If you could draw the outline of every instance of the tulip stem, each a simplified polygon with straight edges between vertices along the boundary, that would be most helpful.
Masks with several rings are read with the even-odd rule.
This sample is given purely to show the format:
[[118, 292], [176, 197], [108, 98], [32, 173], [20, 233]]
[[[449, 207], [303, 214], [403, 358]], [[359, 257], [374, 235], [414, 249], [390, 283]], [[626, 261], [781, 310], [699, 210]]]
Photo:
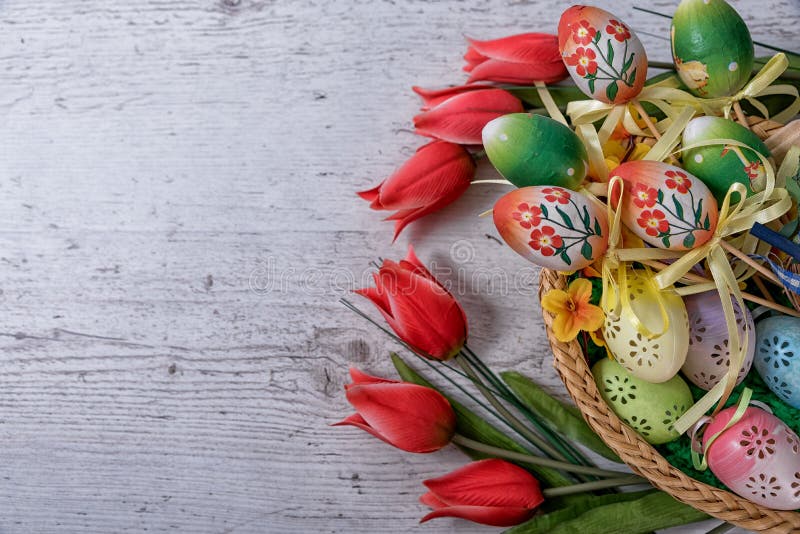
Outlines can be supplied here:
[[562, 460], [567, 460], [561, 453], [534, 432], [528, 428], [504, 406], [498, 400], [486, 387], [468, 361], [461, 354], [455, 357], [455, 358], [464, 371], [470, 378], [489, 403], [500, 413], [508, 424], [517, 432], [533, 444], [550, 457]]
[[550, 488], [545, 488], [542, 492], [544, 496], [550, 498], [560, 496], [592, 491], [629, 485], [635, 485], [648, 483], [644, 478], [634, 475], [624, 477], [612, 478], [566, 486]]
[[576, 465], [571, 463], [515, 452], [476, 441], [461, 435], [457, 434], [452, 437], [452, 442], [475, 451], [481, 452], [488, 455], [534, 465], [552, 468], [559, 470], [608, 478], [610, 477], [617, 478], [628, 475], [626, 473], [587, 466]]
[[517, 396], [514, 392], [509, 389], [503, 381], [494, 374], [491, 370], [466, 344], [462, 351], [465, 358], [472, 363], [484, 377], [499, 393], [502, 398], [517, 408], [536, 429], [540, 433], [561, 453], [562, 459], [586, 466], [592, 465], [585, 456], [584, 456], [568, 442], [564, 440], [557, 434], [541, 423], [537, 417]]

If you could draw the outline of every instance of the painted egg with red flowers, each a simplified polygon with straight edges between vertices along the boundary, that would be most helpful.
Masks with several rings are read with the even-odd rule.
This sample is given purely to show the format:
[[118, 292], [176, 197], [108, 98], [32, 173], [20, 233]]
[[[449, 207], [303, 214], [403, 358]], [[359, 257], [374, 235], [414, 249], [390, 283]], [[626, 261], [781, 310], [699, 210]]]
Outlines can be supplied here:
[[[620, 176], [624, 182], [623, 197], [620, 204], [621, 219], [632, 232], [651, 245], [661, 248], [675, 250], [688, 250], [701, 245], [710, 239], [715, 231], [718, 217], [717, 203], [712, 193], [704, 183], [681, 168], [657, 161], [629, 161], [615, 168], [611, 177]], [[619, 201], [619, 187], [612, 192], [612, 205], [616, 206]]]
[[598, 202], [594, 202], [584, 195], [558, 186], [530, 186], [511, 191], [499, 199], [493, 209], [494, 223], [505, 242], [520, 255], [539, 266], [560, 271], [572, 271], [586, 267], [601, 257], [608, 245], [608, 223], [605, 208]]
[[[800, 508], [800, 440], [795, 432], [777, 417], [763, 409], [753, 406], [748, 407], [739, 421], [725, 429], [737, 409], [734, 405], [719, 412], [705, 430], [703, 436], [704, 447], [707, 447], [707, 459], [710, 470], [731, 490], [746, 499], [775, 510], [794, 510]], [[720, 432], [719, 436], [709, 445], [710, 437]]]
[[562, 15], [558, 27], [559, 49], [568, 71], [578, 87], [591, 98], [613, 104], [625, 103], [634, 98], [640, 93], [644, 85], [647, 73], [647, 57], [642, 44], [631, 28], [614, 15], [597, 7], [576, 5], [566, 10]]

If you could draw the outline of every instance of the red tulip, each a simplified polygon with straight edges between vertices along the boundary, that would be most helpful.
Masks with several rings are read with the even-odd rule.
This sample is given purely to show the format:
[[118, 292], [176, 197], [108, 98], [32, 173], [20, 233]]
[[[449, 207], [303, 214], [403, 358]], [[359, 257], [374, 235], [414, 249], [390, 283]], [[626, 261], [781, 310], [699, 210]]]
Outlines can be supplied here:
[[558, 36], [539, 33], [526, 33], [488, 41], [469, 40], [470, 45], [464, 58], [468, 63], [463, 69], [470, 73], [469, 82], [484, 80], [510, 84], [529, 85], [536, 81], [552, 83], [565, 79], [568, 75], [558, 48]]
[[456, 418], [454, 411], [445, 397], [433, 389], [414, 384], [379, 378], [368, 375], [352, 367], [350, 371], [353, 383], [345, 386], [346, 396], [357, 412], [332, 426], [355, 426], [364, 430], [387, 443], [407, 452], [424, 453], [436, 451], [447, 445], [455, 432]]
[[441, 89], [427, 89], [417, 86], [413, 86], [412, 90], [422, 98], [423, 104], [420, 110], [426, 111], [440, 104], [453, 96], [471, 91], [486, 89], [493, 89], [493, 86], [484, 84], [465, 84], [467, 85], [453, 86]]
[[420, 502], [434, 509], [420, 521], [423, 522], [439, 517], [456, 517], [487, 525], [506, 527], [521, 523], [531, 518], [537, 508], [544, 500], [538, 481], [527, 471], [511, 463], [497, 459], [488, 459], [471, 463], [442, 477], [424, 481], [425, 485], [430, 491], [421, 497]]
[[484, 89], [474, 91], [464, 92], [451, 97], [429, 110], [414, 117], [414, 125], [418, 134], [460, 144], [471, 145], [480, 145], [482, 141], [482, 130], [487, 123], [500, 116], [512, 113], [519, 113], [524, 111], [521, 101], [505, 90], [499, 89]]
[[377, 210], [397, 210], [386, 219], [396, 221], [394, 239], [396, 239], [405, 226], [416, 219], [442, 208], [454, 201], [466, 191], [475, 173], [475, 162], [466, 149], [458, 145], [440, 141], [435, 141], [421, 147], [404, 165], [388, 178], [372, 189], [357, 194], [371, 203], [370, 208]]
[[376, 287], [357, 290], [357, 293], [370, 299], [380, 311], [389, 325], [400, 338], [420, 354], [438, 360], [446, 360], [456, 355], [465, 344], [467, 336], [467, 324], [466, 317], [460, 305], [422, 264], [410, 246], [407, 257], [398, 263], [390, 260], [384, 260], [378, 272], [374, 276]]

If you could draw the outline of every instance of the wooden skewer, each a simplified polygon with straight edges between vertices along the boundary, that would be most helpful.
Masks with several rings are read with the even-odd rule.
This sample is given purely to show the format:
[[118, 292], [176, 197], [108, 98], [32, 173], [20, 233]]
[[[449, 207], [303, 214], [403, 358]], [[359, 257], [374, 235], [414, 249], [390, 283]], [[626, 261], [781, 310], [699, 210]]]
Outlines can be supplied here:
[[641, 117], [644, 121], [648, 128], [657, 140], [661, 139], [661, 134], [660, 134], [641, 104], [637, 99], [631, 100], [631, 102]]
[[756, 286], [765, 298], [771, 302], [775, 302], [770, 293], [765, 286], [761, 278], [760, 273], [755, 273], [752, 278]]
[[[741, 292], [742, 298], [755, 303], [775, 310], [790, 316], [800, 317], [800, 312], [794, 309], [776, 303], [746, 292]], [[687, 272], [681, 277], [686, 280], [699, 283], [712, 283], [714, 281], [692, 272]], [[643, 261], [642, 263], [659, 271], [669, 266], [665, 264], [657, 261]]]
[[774, 273], [748, 256], [729, 244], [723, 240], [720, 240], [719, 243], [725, 250], [743, 261], [755, 269], [760, 273], [768, 280], [783, 288], [783, 284]]
[[749, 129], [749, 124], [745, 116], [741, 107], [740, 102], [736, 101], [733, 104], [733, 109], [741, 125]]

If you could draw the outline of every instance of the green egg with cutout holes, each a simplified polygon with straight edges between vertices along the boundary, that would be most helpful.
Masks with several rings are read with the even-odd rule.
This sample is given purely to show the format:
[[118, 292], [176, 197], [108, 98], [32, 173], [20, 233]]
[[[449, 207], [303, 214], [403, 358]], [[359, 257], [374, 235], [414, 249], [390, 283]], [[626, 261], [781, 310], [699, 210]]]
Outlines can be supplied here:
[[683, 155], [684, 168], [705, 183], [720, 203], [733, 183], [741, 183], [745, 185], [749, 194], [763, 189], [766, 178], [766, 170], [756, 152], [769, 159], [770, 151], [757, 135], [743, 126], [722, 117], [703, 116], [692, 119], [684, 130], [682, 141], [684, 147], [714, 139], [729, 139], [743, 143], [751, 148], [717, 144], [686, 150]]
[[588, 171], [588, 156], [584, 145], [575, 133], [567, 126], [551, 118], [536, 114], [517, 113], [501, 116], [491, 121], [483, 128], [482, 135], [484, 148], [490, 161], [501, 175], [518, 187], [550, 185], [576, 190], [583, 181]]
[[611, 409], [622, 421], [642, 436], [649, 444], [663, 444], [677, 439], [680, 435], [673, 428], [674, 423], [692, 406], [693, 400], [689, 387], [683, 379], [677, 375], [665, 382], [656, 384], [637, 379], [613, 359], [601, 359], [591, 369], [600, 394]]
[[754, 48], [750, 33], [743, 19], [725, 0], [682, 0], [676, 10], [672, 20], [671, 33], [672, 54], [677, 72], [692, 93], [699, 97], [710, 98], [732, 95], [742, 88], [750, 78], [754, 62]]

